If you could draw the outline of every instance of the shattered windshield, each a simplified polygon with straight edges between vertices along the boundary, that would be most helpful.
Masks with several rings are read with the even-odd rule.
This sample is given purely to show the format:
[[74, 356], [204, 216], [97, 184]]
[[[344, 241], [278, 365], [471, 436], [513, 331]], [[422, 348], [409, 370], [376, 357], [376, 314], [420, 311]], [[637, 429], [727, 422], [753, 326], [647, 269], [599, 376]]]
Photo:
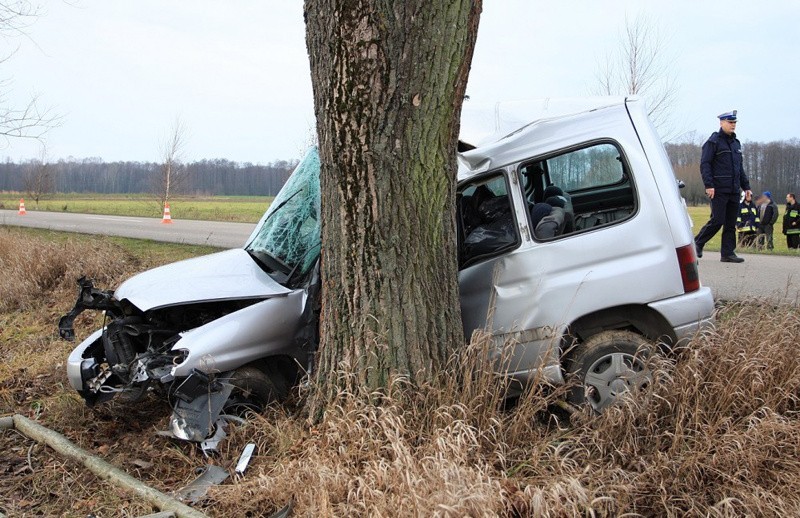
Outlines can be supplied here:
[[288, 275], [294, 272], [301, 274], [307, 272], [319, 256], [320, 240], [320, 160], [316, 147], [309, 150], [280, 191], [259, 223], [245, 248], [249, 252], [261, 262]]

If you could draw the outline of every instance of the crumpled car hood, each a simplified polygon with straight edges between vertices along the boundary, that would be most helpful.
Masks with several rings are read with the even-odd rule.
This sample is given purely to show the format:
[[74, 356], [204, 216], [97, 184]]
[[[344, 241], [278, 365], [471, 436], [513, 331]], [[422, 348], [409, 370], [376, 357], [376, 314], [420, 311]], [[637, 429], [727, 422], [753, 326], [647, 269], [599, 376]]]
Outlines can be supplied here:
[[140, 273], [123, 282], [115, 292], [114, 296], [119, 300], [126, 299], [143, 311], [161, 307], [194, 302], [254, 298], [263, 298], [287, 293], [291, 291], [275, 281], [261, 269], [244, 249], [232, 249], [226, 251], [186, 260], [166, 265]]

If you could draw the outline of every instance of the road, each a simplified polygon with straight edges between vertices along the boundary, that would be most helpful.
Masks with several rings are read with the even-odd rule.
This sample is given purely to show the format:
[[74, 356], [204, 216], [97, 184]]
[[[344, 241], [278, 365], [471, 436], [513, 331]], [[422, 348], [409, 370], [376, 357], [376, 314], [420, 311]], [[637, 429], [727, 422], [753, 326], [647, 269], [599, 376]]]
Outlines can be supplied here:
[[0, 210], [0, 224], [18, 226], [42, 228], [59, 231], [120, 236], [186, 244], [207, 245], [225, 248], [242, 247], [256, 226], [252, 223], [240, 223], [182, 220], [174, 220], [169, 224], [162, 223], [160, 218], [145, 218], [35, 211], [29, 211], [24, 215], [18, 215], [17, 210]]
[[[720, 252], [705, 251], [704, 256], [699, 261], [700, 280], [703, 284], [712, 288], [715, 298], [719, 300], [745, 300], [759, 299], [775, 302], [788, 302], [797, 304], [800, 299], [800, 257], [737, 253], [746, 262], [738, 264], [720, 262]], [[777, 240], [784, 236], [776, 236]]]
[[[18, 215], [16, 210], [0, 210], [0, 225], [8, 225], [43, 228], [60, 231], [110, 235], [170, 242], [207, 245], [225, 248], [242, 247], [254, 228], [256, 224], [181, 220], [175, 220], [170, 224], [161, 223], [161, 219], [30, 211], [24, 216]], [[800, 291], [800, 257], [776, 256], [753, 254], [738, 254], [745, 258], [745, 263], [737, 264], [719, 262], [719, 253], [708, 251], [699, 261], [700, 277], [703, 284], [712, 288], [715, 298], [722, 300], [742, 300], [756, 298], [769, 301], [798, 303]]]

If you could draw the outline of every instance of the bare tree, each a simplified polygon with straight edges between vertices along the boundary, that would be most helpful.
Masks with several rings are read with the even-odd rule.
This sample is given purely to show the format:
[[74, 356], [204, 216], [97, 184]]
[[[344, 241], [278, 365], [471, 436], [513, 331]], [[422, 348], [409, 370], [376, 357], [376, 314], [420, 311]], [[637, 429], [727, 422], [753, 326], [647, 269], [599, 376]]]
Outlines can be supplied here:
[[38, 210], [39, 201], [55, 191], [55, 173], [54, 169], [48, 160], [46, 148], [43, 145], [39, 158], [31, 160], [26, 168], [24, 175], [24, 184], [27, 197], [34, 200]]
[[186, 128], [179, 116], [175, 121], [168, 135], [160, 146], [161, 166], [154, 180], [154, 192], [157, 197], [161, 210], [168, 203], [172, 195], [184, 188], [188, 178], [187, 169], [183, 161], [183, 155], [186, 142]]
[[597, 87], [595, 93], [602, 95], [639, 95], [646, 100], [648, 107], [648, 115], [664, 138], [674, 132], [670, 124], [670, 110], [677, 98], [678, 90], [675, 75], [672, 68], [673, 62], [668, 50], [668, 41], [659, 30], [656, 24], [641, 14], [632, 20], [626, 16], [624, 31], [619, 40], [619, 46], [615, 52], [609, 53], [597, 72]]
[[[45, 133], [60, 123], [60, 117], [54, 114], [50, 108], [41, 107], [38, 96], [33, 96], [26, 106], [18, 107], [9, 106], [7, 100], [9, 85], [9, 79], [2, 79], [0, 83], [0, 135], [7, 140], [11, 138], [29, 138], [41, 140]], [[39, 5], [26, 0], [7, 0], [0, 2], [0, 36], [3, 40], [8, 41], [18, 37], [27, 37], [26, 30], [36, 19], [42, 13]], [[7, 52], [0, 59], [0, 65], [12, 58], [18, 47]]]
[[[385, 2], [381, 0], [305, 0], [306, 42], [309, 51], [321, 163], [322, 223], [322, 307], [318, 361], [319, 401], [330, 401], [339, 389], [382, 390], [398, 375], [415, 384], [442, 367], [453, 348], [463, 344], [458, 295], [455, 214], [456, 145], [459, 122], [482, 2], [471, 0]], [[335, 376], [344, 367], [353, 376]]]

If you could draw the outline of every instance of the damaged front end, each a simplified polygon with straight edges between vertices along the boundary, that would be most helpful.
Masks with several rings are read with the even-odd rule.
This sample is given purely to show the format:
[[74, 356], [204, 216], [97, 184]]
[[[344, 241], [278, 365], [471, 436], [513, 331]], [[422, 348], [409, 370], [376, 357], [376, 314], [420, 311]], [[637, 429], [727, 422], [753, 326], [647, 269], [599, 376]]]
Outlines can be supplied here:
[[317, 345], [319, 310], [319, 157], [313, 149], [296, 169], [257, 226], [244, 247], [177, 262], [137, 274], [112, 291], [95, 288], [92, 281], [84, 277], [78, 280], [78, 297], [72, 310], [61, 318], [58, 325], [61, 338], [75, 340], [74, 321], [85, 309], [104, 312], [103, 326], [84, 339], [70, 354], [66, 365], [69, 382], [90, 407], [117, 397], [133, 403], [152, 390], [166, 398], [174, 409], [169, 429], [173, 437], [200, 442], [214, 440], [220, 430], [220, 416], [261, 410], [266, 404], [286, 398], [290, 389], [308, 371]]
[[71, 385], [83, 398], [90, 407], [119, 395], [129, 402], [138, 401], [155, 382], [168, 386], [175, 379], [174, 368], [186, 362], [190, 352], [187, 348], [174, 347], [181, 339], [182, 331], [200, 327], [221, 317], [257, 303], [259, 299], [234, 300], [222, 302], [199, 303], [144, 312], [125, 299], [115, 299], [113, 290], [100, 290], [94, 287], [91, 280], [82, 278], [78, 281], [79, 293], [75, 307], [59, 321], [59, 332], [62, 338], [73, 342], [75, 336], [73, 325], [74, 319], [85, 310], [102, 310], [105, 316], [104, 325], [88, 337], [72, 351], [67, 362], [67, 373]]
[[99, 310], [105, 313], [105, 325], [90, 335], [70, 354], [67, 364], [68, 377], [71, 384], [80, 394], [89, 406], [106, 401], [123, 392], [129, 400], [137, 400], [144, 394], [151, 380], [160, 379], [173, 363], [180, 361], [181, 351], [171, 352], [169, 337], [176, 335], [177, 330], [166, 328], [153, 321], [147, 322], [142, 312], [126, 301], [116, 300], [113, 290], [101, 290], [94, 287], [92, 280], [82, 277], [78, 280], [79, 290], [77, 300], [73, 309], [59, 320], [58, 326], [60, 337], [72, 342], [75, 337], [73, 325], [75, 318], [84, 310]]

